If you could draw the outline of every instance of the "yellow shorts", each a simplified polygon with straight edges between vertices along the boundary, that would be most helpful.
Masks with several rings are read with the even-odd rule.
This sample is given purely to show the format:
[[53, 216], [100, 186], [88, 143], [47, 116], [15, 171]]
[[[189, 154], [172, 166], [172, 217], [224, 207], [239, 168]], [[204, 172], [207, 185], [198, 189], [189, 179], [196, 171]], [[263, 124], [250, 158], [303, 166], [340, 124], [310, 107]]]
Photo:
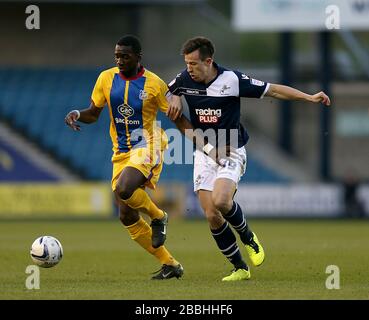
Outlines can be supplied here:
[[121, 153], [113, 156], [112, 164], [113, 162], [112, 188], [113, 192], [115, 190], [118, 179], [122, 171], [127, 167], [131, 167], [135, 168], [141, 172], [147, 179], [147, 180], [144, 186], [146, 186], [154, 190], [159, 179], [163, 166], [164, 154], [164, 150], [158, 150], [154, 151], [147, 148], [136, 148], [138, 149], [133, 149], [129, 152], [125, 153]]

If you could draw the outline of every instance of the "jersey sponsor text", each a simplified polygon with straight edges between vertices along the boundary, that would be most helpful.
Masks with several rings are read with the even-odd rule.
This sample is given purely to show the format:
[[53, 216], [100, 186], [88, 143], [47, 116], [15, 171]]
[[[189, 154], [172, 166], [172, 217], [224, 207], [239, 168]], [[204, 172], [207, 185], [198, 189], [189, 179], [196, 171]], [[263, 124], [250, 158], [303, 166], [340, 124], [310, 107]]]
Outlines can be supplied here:
[[195, 109], [195, 112], [197, 116], [198, 114], [199, 122], [202, 123], [218, 123], [219, 119], [220, 118], [222, 114], [222, 110], [220, 109], [214, 109], [209, 108], [205, 109]]
[[131, 120], [127, 118], [117, 118], [116, 116], [115, 120], [116, 124], [121, 124], [136, 125], [140, 125], [140, 121], [138, 120]]

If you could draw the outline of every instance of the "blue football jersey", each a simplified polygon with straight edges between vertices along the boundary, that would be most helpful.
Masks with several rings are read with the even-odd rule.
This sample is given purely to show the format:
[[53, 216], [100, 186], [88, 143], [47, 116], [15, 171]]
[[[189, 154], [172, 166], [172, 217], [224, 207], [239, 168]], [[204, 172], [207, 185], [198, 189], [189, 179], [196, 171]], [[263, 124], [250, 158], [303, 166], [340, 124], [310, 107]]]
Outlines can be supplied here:
[[268, 90], [270, 84], [259, 80], [254, 79], [241, 72], [229, 70], [214, 63], [218, 71], [216, 78], [208, 84], [200, 83], [194, 81], [186, 70], [179, 74], [168, 86], [171, 93], [180, 96], [184, 95], [186, 101], [189, 107], [190, 120], [195, 129], [198, 128], [204, 131], [211, 129], [216, 130], [216, 145], [231, 145], [241, 147], [245, 145], [249, 138], [247, 131], [240, 122], [240, 97], [257, 98], [262, 98]]

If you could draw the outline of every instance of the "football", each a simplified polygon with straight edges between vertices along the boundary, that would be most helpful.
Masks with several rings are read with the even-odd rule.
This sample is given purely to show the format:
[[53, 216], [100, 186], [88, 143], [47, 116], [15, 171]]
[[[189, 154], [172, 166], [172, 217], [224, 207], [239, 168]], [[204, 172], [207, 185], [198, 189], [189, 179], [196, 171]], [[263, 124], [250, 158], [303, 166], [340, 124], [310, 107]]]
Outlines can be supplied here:
[[61, 244], [59, 240], [52, 236], [41, 236], [35, 240], [32, 244], [30, 252], [31, 257], [34, 263], [39, 266], [45, 268], [49, 268], [54, 266], [59, 263], [63, 256], [63, 249]]

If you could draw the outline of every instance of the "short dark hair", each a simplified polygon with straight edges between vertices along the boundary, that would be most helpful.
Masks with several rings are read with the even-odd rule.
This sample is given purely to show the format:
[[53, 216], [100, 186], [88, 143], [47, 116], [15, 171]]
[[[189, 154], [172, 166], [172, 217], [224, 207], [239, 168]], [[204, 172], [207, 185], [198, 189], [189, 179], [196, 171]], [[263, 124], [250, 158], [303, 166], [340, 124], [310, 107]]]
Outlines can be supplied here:
[[137, 54], [141, 54], [141, 49], [142, 51], [140, 40], [135, 36], [131, 35], [127, 35], [118, 40], [117, 45], [122, 46], [131, 46], [134, 53]]
[[209, 57], [212, 58], [215, 52], [215, 48], [211, 40], [201, 36], [200, 36], [189, 39], [183, 45], [181, 50], [181, 54], [189, 54], [195, 51], [195, 50], [199, 50], [200, 58], [202, 60], [204, 60]]

